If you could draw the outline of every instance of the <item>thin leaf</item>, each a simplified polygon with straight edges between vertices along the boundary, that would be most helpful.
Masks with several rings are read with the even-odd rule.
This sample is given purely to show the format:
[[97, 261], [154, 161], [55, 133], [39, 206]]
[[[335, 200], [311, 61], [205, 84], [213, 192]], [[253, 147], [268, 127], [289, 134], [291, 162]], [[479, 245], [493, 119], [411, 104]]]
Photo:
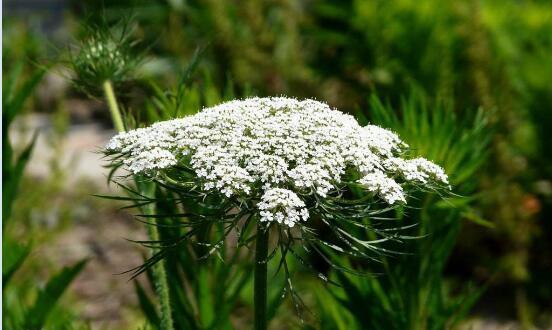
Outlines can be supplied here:
[[2, 261], [2, 279], [3, 287], [5, 287], [15, 273], [20, 267], [28, 256], [31, 250], [31, 244], [24, 245], [14, 242], [5, 238], [3, 242], [2, 247], [4, 253]]
[[9, 173], [2, 173], [8, 175], [8, 177], [4, 177], [2, 198], [3, 214], [2, 226], [6, 225], [9, 218], [10, 218], [13, 204], [17, 196], [17, 192], [21, 178], [23, 177], [24, 171], [28, 162], [29, 161], [37, 139], [37, 132], [33, 136], [32, 140], [25, 148], [17, 159], [14, 166]]
[[154, 304], [147, 295], [145, 291], [142, 287], [139, 282], [135, 280], [134, 282], [136, 295], [137, 295], [141, 310], [145, 314], [146, 318], [151, 326], [155, 327], [155, 329], [159, 329], [160, 319], [157, 312]]
[[76, 263], [72, 266], [63, 268], [63, 269], [49, 280], [44, 289], [40, 291], [34, 304], [28, 311], [25, 317], [25, 329], [37, 330], [43, 328], [50, 314], [63, 294], [72, 282], [85, 266], [88, 260], [86, 259]]

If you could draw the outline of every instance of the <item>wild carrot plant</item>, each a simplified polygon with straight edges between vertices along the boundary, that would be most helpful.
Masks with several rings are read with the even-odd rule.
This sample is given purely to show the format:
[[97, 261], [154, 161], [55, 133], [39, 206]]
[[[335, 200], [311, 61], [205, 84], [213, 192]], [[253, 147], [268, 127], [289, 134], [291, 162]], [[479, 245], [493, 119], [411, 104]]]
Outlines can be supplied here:
[[[384, 219], [389, 212], [404, 205], [410, 193], [421, 190], [443, 191], [448, 189], [448, 178], [439, 166], [423, 158], [408, 158], [407, 145], [394, 133], [374, 125], [360, 126], [353, 117], [332, 109], [320, 101], [280, 98], [251, 98], [228, 102], [206, 109], [192, 116], [157, 123], [151, 126], [121, 133], [112, 139], [104, 151], [114, 168], [123, 167], [131, 175], [138, 176], [169, 192], [178, 201], [189, 197], [209, 211], [202, 214], [187, 213], [167, 215], [183, 218], [182, 225], [188, 228], [181, 236], [169, 241], [153, 240], [145, 243], [157, 251], [137, 273], [155, 266], [172, 249], [196, 234], [207, 224], [222, 226], [216, 240], [204, 242], [206, 256], [218, 253], [230, 234], [236, 235], [240, 245], [248, 245], [255, 240], [255, 301], [255, 329], [267, 329], [267, 263], [276, 255], [280, 255], [278, 268], [285, 272], [288, 284], [286, 288], [298, 307], [300, 300], [293, 287], [286, 260], [287, 253], [301, 259], [298, 248], [318, 253], [333, 266], [340, 269], [345, 268], [329, 259], [324, 251], [328, 248], [352, 256], [371, 259], [379, 253], [388, 252], [381, 244], [403, 238], [399, 233], [402, 228], [379, 230], [376, 221]], [[346, 229], [349, 224], [372, 231], [377, 237], [369, 240], [358, 238]], [[333, 240], [321, 240], [314, 228], [314, 224], [326, 226], [333, 233]], [[152, 203], [152, 199], [137, 192], [135, 201], [144, 205]], [[360, 197], [353, 195], [353, 191], [362, 192]], [[374, 218], [371, 224], [366, 223], [367, 218]]]

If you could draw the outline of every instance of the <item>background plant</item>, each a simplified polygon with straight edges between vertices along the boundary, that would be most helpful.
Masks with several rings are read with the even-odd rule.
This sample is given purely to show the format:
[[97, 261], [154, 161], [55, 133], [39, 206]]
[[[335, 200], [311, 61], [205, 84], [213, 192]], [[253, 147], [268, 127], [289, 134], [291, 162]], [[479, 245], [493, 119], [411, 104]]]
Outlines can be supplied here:
[[[23, 108], [25, 102], [33, 93], [44, 74], [44, 70], [37, 70], [30, 79], [21, 83], [17, 81], [23, 68], [20, 62], [4, 82], [4, 87], [2, 95], [2, 186], [3, 193], [2, 206], [2, 246], [3, 252], [2, 265], [3, 307], [2, 314], [4, 315], [2, 323], [3, 328], [24, 329], [70, 329], [77, 325], [69, 312], [59, 308], [58, 303], [59, 299], [86, 264], [86, 259], [63, 269], [49, 278], [43, 288], [37, 288], [31, 283], [18, 286], [10, 284], [14, 281], [14, 276], [29, 257], [32, 249], [32, 241], [27, 238], [25, 242], [13, 234], [9, 225], [15, 200], [18, 196], [18, 189], [26, 166], [29, 160], [36, 141], [36, 133], [19, 154], [15, 152], [9, 138], [10, 127]], [[34, 297], [31, 303], [24, 299], [24, 295], [29, 296], [29, 289], [24, 290], [25, 286], [30, 286]]]

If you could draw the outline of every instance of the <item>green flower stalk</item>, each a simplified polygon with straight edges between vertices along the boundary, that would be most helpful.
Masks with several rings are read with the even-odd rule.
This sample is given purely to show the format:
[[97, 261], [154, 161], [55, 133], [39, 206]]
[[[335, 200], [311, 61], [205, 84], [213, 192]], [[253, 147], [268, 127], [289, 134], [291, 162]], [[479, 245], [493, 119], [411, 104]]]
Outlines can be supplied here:
[[[77, 88], [90, 95], [94, 96], [103, 94], [107, 103], [110, 113], [114, 128], [120, 133], [125, 132], [125, 126], [114, 88], [133, 79], [138, 65], [143, 61], [143, 55], [135, 51], [137, 44], [132, 37], [132, 28], [127, 21], [122, 21], [110, 29], [104, 21], [99, 25], [86, 26], [87, 37], [75, 47], [74, 51], [70, 53], [70, 62], [74, 73], [73, 82]], [[160, 298], [161, 314], [161, 329], [166, 330], [174, 330], [166, 270], [164, 263], [160, 262], [153, 267], [153, 275], [155, 283], [155, 290]], [[156, 186], [143, 180], [137, 175], [135, 179], [141, 195], [154, 199]], [[157, 226], [148, 226], [148, 234], [151, 241], [161, 240]], [[150, 204], [142, 206], [143, 214], [155, 215], [155, 205]], [[153, 256], [157, 251], [153, 249]]]
[[[172, 311], [170, 303], [170, 296], [168, 286], [166, 270], [163, 260], [153, 266], [152, 272], [155, 283], [155, 289], [160, 299], [161, 315], [161, 329], [166, 330], [174, 330], [172, 316]], [[119, 132], [124, 132], [125, 130], [122, 118], [111, 82], [108, 80], [103, 83], [106, 100], [108, 104], [115, 129]], [[155, 185], [150, 182], [143, 182], [139, 176], [136, 180], [140, 193], [149, 198], [155, 198]], [[158, 241], [161, 239], [158, 228], [154, 225], [147, 226], [149, 239], [153, 241]], [[142, 207], [143, 214], [155, 216], [155, 205], [151, 203]], [[159, 252], [156, 248], [151, 251], [153, 255]]]
[[[154, 265], [152, 271], [155, 283], [155, 289], [160, 299], [161, 315], [161, 329], [166, 330], [170, 330], [174, 329], [173, 325], [172, 314], [170, 303], [170, 296], [168, 286], [166, 270], [163, 261]], [[108, 80], [103, 83], [106, 100], [108, 104], [115, 129], [119, 132], [124, 132], [125, 130], [121, 113], [120, 113], [115, 94], [111, 82]], [[138, 177], [136, 180], [140, 193], [149, 198], [155, 198], [155, 185], [150, 182], [142, 182], [142, 179]], [[158, 241], [161, 239], [158, 228], [155, 225], [147, 226], [149, 239], [153, 241]], [[142, 207], [143, 213], [151, 216], [155, 215], [155, 204], [148, 204]], [[158, 253], [158, 249], [153, 249], [152, 254]]]
[[254, 315], [255, 329], [260, 330], [267, 329], [267, 275], [268, 253], [268, 247], [269, 233], [268, 228], [258, 228], [257, 232], [255, 252], [254, 281], [254, 297], [255, 313]]
[[124, 132], [125, 130], [123, 121], [121, 113], [119, 109], [113, 88], [113, 86], [110, 80], [106, 80], [102, 85], [104, 90], [105, 97], [111, 114], [113, 124], [115, 128], [118, 132]]
[[[172, 312], [170, 301], [170, 296], [165, 263], [162, 261], [153, 266], [152, 271], [155, 284], [155, 289], [160, 301], [161, 315], [161, 329], [166, 330], [170, 330], [174, 329], [173, 325]], [[141, 193], [148, 198], [155, 198], [155, 185], [150, 182], [143, 181], [143, 179], [138, 177], [136, 181]], [[156, 225], [147, 226], [149, 239], [153, 241], [158, 241], [162, 238]], [[142, 210], [144, 214], [153, 216], [156, 214], [155, 205], [156, 204], [150, 203], [143, 206]], [[159, 249], [154, 248], [152, 251], [152, 255], [159, 253]]]

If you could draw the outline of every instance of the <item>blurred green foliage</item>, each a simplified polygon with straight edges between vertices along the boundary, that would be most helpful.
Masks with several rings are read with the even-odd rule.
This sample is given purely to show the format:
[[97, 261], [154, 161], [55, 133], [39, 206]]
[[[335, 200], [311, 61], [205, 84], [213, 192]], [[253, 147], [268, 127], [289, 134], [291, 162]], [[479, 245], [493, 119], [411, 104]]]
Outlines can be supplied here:
[[[552, 309], [552, 226], [550, 222], [552, 186], [552, 160], [546, 146], [551, 145], [552, 63], [552, 4], [548, 1], [525, 1], [475, 0], [445, 2], [437, 0], [314, 1], [168, 1], [122, 0], [72, 2], [69, 12], [74, 20], [98, 20], [105, 16], [111, 23], [131, 13], [137, 21], [136, 37], [151, 46], [146, 64], [141, 69], [141, 78], [119, 96], [125, 109], [138, 124], [190, 113], [225, 99], [250, 95], [285, 95], [317, 98], [357, 116], [394, 129], [414, 146], [414, 151], [444, 165], [452, 173], [456, 192], [466, 197], [435, 205], [433, 196], [420, 196], [419, 203], [429, 203], [428, 212], [411, 209], [402, 221], [419, 221], [413, 235], [431, 234], [419, 240], [406, 242], [400, 250], [415, 249], [415, 255], [389, 259], [383, 276], [368, 279], [337, 275], [331, 275], [363, 295], [355, 305], [385, 307], [377, 302], [388, 301], [393, 308], [407, 297], [411, 300], [400, 310], [382, 311], [380, 316], [403, 312], [395, 325], [399, 327], [410, 320], [412, 327], [437, 326], [454, 317], [456, 299], [472, 291], [466, 289], [467, 282], [488, 283], [478, 310], [486, 311], [485, 301], [494, 301], [491, 315], [515, 316], [527, 327], [545, 322]], [[45, 47], [29, 27], [14, 17], [4, 23], [12, 47], [4, 47], [3, 69], [11, 69], [18, 58], [38, 59]], [[316, 292], [319, 321], [343, 328], [360, 319], [350, 307], [340, 303], [345, 293], [331, 289]], [[203, 49], [194, 82], [184, 88], [180, 80], [198, 47]], [[69, 20], [64, 28], [78, 35], [86, 32]], [[148, 290], [137, 289], [144, 309], [148, 310]], [[488, 122], [483, 127], [474, 110], [479, 108]], [[217, 284], [217, 272], [212, 272], [207, 281]], [[199, 292], [195, 290], [189, 301], [199, 300]], [[391, 290], [392, 280], [402, 284]], [[195, 283], [193, 279], [183, 278], [185, 282]], [[147, 313], [155, 325], [154, 314]]]
[[364, 265], [365, 268], [382, 274], [367, 277], [351, 276], [336, 271], [332, 274], [341, 287], [331, 289], [327, 292], [318, 292], [320, 315], [332, 315], [323, 319], [320, 325], [322, 329], [359, 329], [450, 329], [464, 320], [482, 292], [482, 288], [473, 288], [467, 283], [455, 289], [444, 275], [445, 266], [457, 240], [463, 218], [474, 219], [480, 224], [490, 225], [485, 221], [475, 217], [471, 205], [474, 201], [472, 194], [477, 186], [477, 172], [485, 162], [491, 135], [486, 119], [481, 111], [471, 114], [473, 118], [459, 119], [452, 110], [452, 103], [430, 102], [420, 92], [413, 92], [403, 99], [397, 113], [374, 95], [370, 100], [369, 113], [374, 123], [393, 129], [408, 142], [415, 156], [423, 155], [440, 163], [449, 175], [455, 191], [459, 196], [449, 196], [441, 201], [430, 194], [413, 196], [410, 206], [402, 213], [397, 214], [399, 225], [395, 222], [389, 226], [413, 227], [408, 233], [414, 239], [406, 240], [389, 249], [403, 252], [405, 254], [382, 256], [382, 267], [375, 268], [371, 265]]
[[[19, 63], [5, 80], [2, 95], [2, 210], [2, 286], [3, 290], [2, 327], [13, 329], [75, 329], [75, 321], [71, 312], [65, 312], [57, 306], [58, 300], [87, 263], [85, 259], [73, 265], [65, 268], [50, 278], [43, 288], [37, 288], [34, 283], [28, 284], [22, 288], [10, 285], [15, 274], [29, 257], [31, 252], [32, 244], [28, 238], [26, 242], [21, 242], [11, 231], [9, 226], [15, 201], [18, 196], [18, 189], [26, 167], [30, 159], [36, 140], [36, 133], [19, 155], [15, 155], [14, 150], [9, 138], [10, 127], [21, 112], [25, 103], [35, 91], [45, 72], [39, 69], [25, 82], [19, 82], [23, 64]], [[29, 304], [24, 298], [29, 295], [29, 290], [35, 301]]]

